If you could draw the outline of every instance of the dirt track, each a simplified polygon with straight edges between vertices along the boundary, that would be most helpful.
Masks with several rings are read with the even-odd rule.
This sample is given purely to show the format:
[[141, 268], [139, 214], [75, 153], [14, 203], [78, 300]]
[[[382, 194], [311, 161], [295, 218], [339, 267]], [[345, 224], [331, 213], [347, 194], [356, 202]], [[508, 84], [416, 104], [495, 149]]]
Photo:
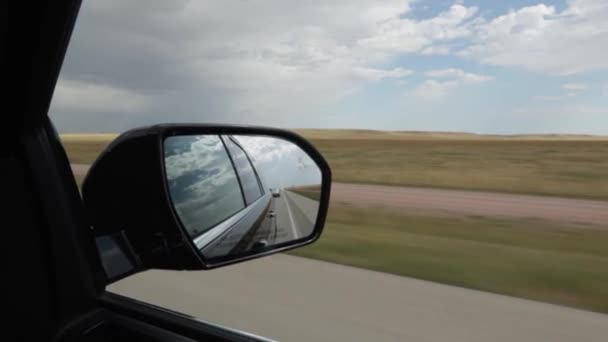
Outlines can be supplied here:
[[568, 223], [591, 225], [608, 229], [608, 202], [543, 196], [521, 195], [472, 191], [374, 185], [333, 183], [331, 198], [334, 202], [348, 203], [357, 206], [394, 208], [399, 209], [416, 209], [428, 211], [438, 211], [446, 213], [494, 217], [526, 218], [547, 220]]
[[[591, 225], [597, 228], [608, 229], [608, 201], [599, 201], [542, 196], [524, 195], [470, 191], [391, 186], [338, 183], [333, 183], [331, 198], [333, 202], [341, 202], [363, 207], [381, 207], [407, 210], [411, 209], [439, 213], [525, 219], [537, 219], [576, 224]], [[84, 175], [90, 166], [81, 164], [72, 164], [74, 173]]]

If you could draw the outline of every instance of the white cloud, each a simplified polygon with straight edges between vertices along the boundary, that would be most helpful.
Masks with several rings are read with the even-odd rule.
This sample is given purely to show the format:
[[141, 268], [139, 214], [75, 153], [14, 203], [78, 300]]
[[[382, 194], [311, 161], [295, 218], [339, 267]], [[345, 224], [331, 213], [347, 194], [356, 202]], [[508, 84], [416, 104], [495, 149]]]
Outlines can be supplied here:
[[293, 155], [302, 151], [298, 146], [291, 142], [272, 137], [256, 136], [237, 136], [236, 138], [247, 152], [249, 156], [257, 162], [274, 162], [286, 159], [289, 155]]
[[367, 68], [356, 68], [352, 70], [353, 75], [363, 80], [372, 81], [377, 81], [385, 79], [400, 79], [411, 75], [414, 71], [401, 68], [397, 68], [388, 70], [377, 69]]
[[544, 101], [555, 101], [563, 99], [563, 97], [562, 96], [544, 95], [536, 95], [538, 96], [533, 96], [534, 101], [535, 100]]
[[541, 95], [533, 96], [533, 100], [550, 101], [556, 101], [563, 100], [577, 96], [581, 92], [588, 89], [588, 85], [581, 83], [566, 83], [561, 85], [561, 89], [565, 91], [562, 95]]
[[449, 41], [469, 36], [472, 32], [470, 19], [474, 16], [477, 11], [477, 7], [467, 7], [457, 4], [451, 6], [449, 10], [441, 13], [434, 18], [418, 21], [411, 19], [395, 17], [385, 21], [375, 27], [373, 35], [359, 40], [359, 45], [371, 50], [382, 51], [386, 53], [402, 53], [421, 52], [425, 54], [436, 52], [446, 52], [446, 46], [436, 47], [432, 45], [442, 42]]
[[587, 89], [589, 87], [585, 84], [579, 83], [566, 83], [562, 85], [561, 88], [565, 90], [576, 91], [582, 91]]
[[320, 184], [322, 180], [322, 176], [319, 168], [306, 152], [296, 145], [291, 142], [275, 138], [259, 136], [238, 136], [237, 138], [254, 162], [256, 168], [264, 184], [274, 188], [297, 185], [303, 185]]
[[[165, 0], [127, 1], [84, 1], [71, 43], [51, 111], [67, 126], [82, 112], [104, 113], [96, 122], [82, 120], [80, 126], [71, 126], [72, 132], [84, 129], [116, 130], [159, 121], [196, 121], [234, 123], [251, 122], [262, 125], [282, 126], [357, 125], [369, 124], [368, 113], [359, 113], [344, 123], [345, 112], [354, 113], [351, 108], [345, 110], [341, 99], [362, 89], [369, 83], [388, 81], [392, 85], [413, 84], [414, 65], [408, 65], [409, 56], [448, 55], [436, 60], [458, 65], [454, 53], [486, 64], [520, 67], [548, 74], [568, 74], [608, 69], [608, 0], [571, 0], [562, 11], [547, 5], [530, 6], [513, 10], [497, 17], [483, 18], [476, 7], [466, 7], [461, 0], [423, 19], [416, 18], [410, 6], [437, 7], [410, 0], [322, 0], [300, 1], [270, 0], [261, 2], [233, 0], [219, 2], [207, 0]], [[431, 70], [414, 93], [423, 98], [441, 97], [460, 87], [489, 81], [492, 77], [470, 73], [457, 69]], [[562, 98], [582, 90], [564, 88]], [[362, 104], [370, 99], [362, 92]]]
[[[223, 165], [225, 154], [223, 146], [218, 136], [198, 136], [194, 142], [190, 136], [182, 136], [172, 137], [166, 140], [165, 147], [185, 144], [186, 148], [179, 146], [185, 150], [175, 151], [167, 151], [173, 154], [165, 157], [165, 167], [168, 181], [171, 181], [197, 170], [210, 170]], [[221, 171], [219, 174], [226, 173]]]
[[414, 90], [413, 94], [418, 98], [425, 100], [434, 100], [445, 96], [450, 88], [457, 87], [458, 83], [454, 81], [439, 81], [432, 79], [430, 79], [425, 81]]
[[[197, 62], [199, 73], [222, 88], [239, 89], [237, 111], [253, 110], [267, 114], [273, 112], [283, 116], [286, 108], [294, 111], [308, 108], [312, 105], [329, 103], [353, 92], [366, 83], [407, 77], [413, 72], [404, 68], [385, 69], [377, 66], [404, 53], [438, 53], [444, 51], [445, 47], [433, 47], [438, 44], [471, 35], [469, 20], [478, 9], [455, 5], [431, 19], [417, 20], [408, 17], [410, 1], [401, 0], [381, 2], [367, 0], [345, 1], [320, 1], [288, 3], [281, 1], [251, 5], [239, 5], [239, 13], [223, 14], [224, 7], [219, 7], [214, 16], [231, 22], [236, 33], [227, 36], [225, 31], [220, 32], [221, 39], [214, 35], [204, 37], [213, 43], [201, 42], [204, 56], [212, 55], [211, 51], [225, 51], [223, 58], [203, 58]], [[198, 5], [190, 4], [194, 13], [199, 12]], [[204, 16], [212, 18], [205, 7]], [[253, 28], [251, 21], [259, 23]], [[273, 15], [283, 19], [277, 21]]]
[[133, 90], [105, 84], [101, 84], [89, 82], [61, 79], [58, 83], [54, 92], [53, 103], [54, 108], [58, 110], [77, 112], [108, 112], [119, 111], [123, 113], [128, 113], [139, 112], [146, 109], [151, 100], [148, 97]]
[[453, 68], [447, 69], [440, 69], [428, 71], [426, 75], [432, 78], [425, 81], [414, 90], [414, 95], [419, 98], [427, 100], [432, 100], [440, 98], [446, 95], [451, 89], [463, 86], [475, 85], [492, 80], [493, 78], [489, 76], [465, 72], [464, 70]]
[[468, 73], [460, 69], [452, 68], [446, 69], [440, 69], [428, 71], [426, 75], [433, 78], [450, 78], [455, 79], [459, 82], [463, 84], [475, 84], [480, 83], [491, 80], [493, 77], [471, 73]]
[[426, 74], [427, 76], [437, 78], [443, 78], [458, 77], [464, 74], [464, 71], [459, 69], [453, 68], [450, 68], [446, 69], [441, 69], [428, 71]]
[[426, 55], [448, 55], [452, 52], [449, 46], [441, 45], [436, 45], [434, 46], [430, 46], [423, 49], [422, 48], [421, 54]]
[[606, 46], [608, 39], [608, 2], [604, 0], [572, 0], [562, 12], [557, 12], [555, 7], [542, 4], [522, 8], [497, 17], [490, 21], [476, 25], [474, 43], [458, 53], [462, 56], [466, 56], [487, 64], [522, 67], [534, 71], [558, 75], [564, 75], [608, 69], [608, 50]]
[[[86, 83], [93, 79], [120, 89], [152, 89], [162, 95], [152, 97], [159, 116], [170, 109], [173, 118], [193, 118], [193, 108], [205, 108], [229, 123], [227, 116], [238, 117], [245, 115], [263, 124], [281, 125], [288, 120], [291, 125], [306, 120], [305, 114], [316, 111], [319, 106], [330, 104], [372, 82], [404, 79], [414, 72], [406, 67], [386, 68], [386, 64], [403, 54], [449, 54], [448, 43], [471, 36], [476, 8], [456, 4], [433, 17], [422, 20], [413, 18], [410, 12], [411, 0], [389, 0], [380, 2], [372, 0], [298, 1], [271, 0], [262, 2], [234, 1], [184, 1], [167, 4], [157, 1], [146, 3], [114, 1], [100, 3], [91, 1], [84, 4], [66, 62], [65, 77]], [[99, 101], [85, 104], [89, 110], [98, 111], [104, 108]], [[127, 107], [138, 108], [131, 103]]]
[[546, 116], [550, 118], [558, 119], [558, 117], [571, 117], [576, 119], [598, 117], [608, 115], [608, 107], [573, 103], [574, 104], [567, 104], [557, 103], [552, 106], [544, 106], [542, 107], [526, 105], [516, 110], [516, 113], [525, 115], [536, 116]]

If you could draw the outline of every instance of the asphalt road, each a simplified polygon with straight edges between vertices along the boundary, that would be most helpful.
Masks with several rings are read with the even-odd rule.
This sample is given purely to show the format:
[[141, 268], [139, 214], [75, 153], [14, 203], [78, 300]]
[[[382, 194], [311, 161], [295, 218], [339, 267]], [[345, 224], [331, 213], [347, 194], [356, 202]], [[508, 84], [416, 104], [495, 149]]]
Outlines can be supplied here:
[[276, 241], [279, 242], [293, 240], [307, 236], [311, 234], [315, 224], [319, 203], [289, 191], [281, 190], [279, 198], [275, 198], [275, 210], [277, 227], [279, 231], [287, 233], [282, 240]]
[[283, 341], [401, 341], [500, 342], [549, 341], [554, 342], [577, 341], [605, 341], [608, 334], [608, 315], [439, 284], [286, 255], [275, 255], [268, 257], [207, 272], [150, 271], [135, 275], [110, 286], [111, 291], [190, 315], [214, 323]]
[[[331, 196], [332, 202], [341, 202], [363, 207], [382, 207], [406, 210], [431, 211], [437, 213], [513, 218], [538, 219], [567, 223], [590, 225], [600, 228], [608, 229], [608, 201], [600, 201], [555, 197], [511, 194], [458, 190], [435, 189], [425, 188], [358, 184], [333, 183]], [[83, 175], [88, 169], [88, 165], [72, 164], [75, 173]], [[295, 193], [290, 193], [289, 197], [294, 198]]]
[[[284, 191], [285, 197], [290, 203], [292, 207], [296, 207], [302, 215], [302, 220], [306, 222], [309, 225], [314, 225], [318, 214], [319, 202], [303, 196], [294, 192], [288, 191]], [[309, 232], [304, 232], [304, 234], [311, 233]]]

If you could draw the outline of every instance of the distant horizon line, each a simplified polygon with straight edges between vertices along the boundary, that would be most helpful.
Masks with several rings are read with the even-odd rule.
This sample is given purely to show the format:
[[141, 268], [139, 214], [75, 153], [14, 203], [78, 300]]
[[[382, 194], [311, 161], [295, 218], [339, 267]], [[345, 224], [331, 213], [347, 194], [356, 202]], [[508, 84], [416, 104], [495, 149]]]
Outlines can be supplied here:
[[[378, 129], [356, 128], [280, 128], [283, 129], [298, 131], [338, 131], [359, 132], [384, 133], [421, 134], [419, 135], [428, 134], [460, 135], [481, 136], [510, 137], [532, 137], [536, 136], [547, 137], [585, 137], [608, 138], [608, 134], [578, 133], [485, 133], [461, 131], [452, 131], [430, 130], [426, 131], [422, 130], [388, 130]], [[63, 136], [90, 135], [118, 135], [124, 132], [83, 132], [72, 132], [58, 133]]]

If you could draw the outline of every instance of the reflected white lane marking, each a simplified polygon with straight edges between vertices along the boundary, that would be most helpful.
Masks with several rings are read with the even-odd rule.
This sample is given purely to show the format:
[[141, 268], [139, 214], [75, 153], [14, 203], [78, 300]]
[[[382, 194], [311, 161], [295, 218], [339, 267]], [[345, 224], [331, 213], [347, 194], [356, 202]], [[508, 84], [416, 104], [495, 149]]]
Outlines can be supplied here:
[[298, 239], [298, 235], [295, 223], [293, 219], [292, 214], [286, 192], [283, 192], [283, 196], [287, 209], [289, 218], [291, 223], [291, 227], [294, 238], [295, 239], [293, 240]]

